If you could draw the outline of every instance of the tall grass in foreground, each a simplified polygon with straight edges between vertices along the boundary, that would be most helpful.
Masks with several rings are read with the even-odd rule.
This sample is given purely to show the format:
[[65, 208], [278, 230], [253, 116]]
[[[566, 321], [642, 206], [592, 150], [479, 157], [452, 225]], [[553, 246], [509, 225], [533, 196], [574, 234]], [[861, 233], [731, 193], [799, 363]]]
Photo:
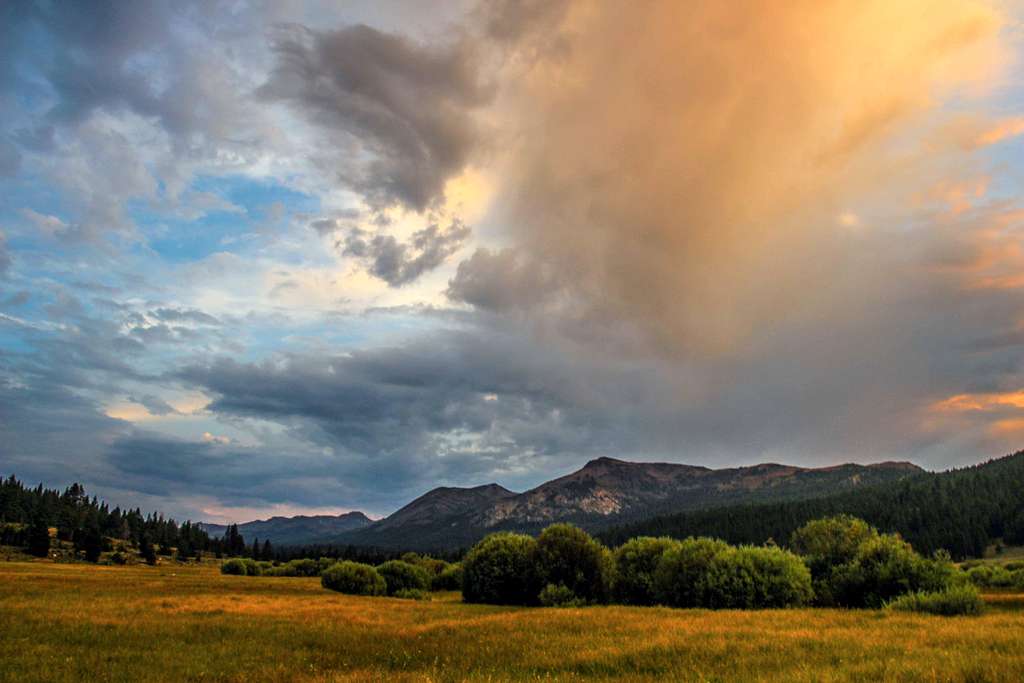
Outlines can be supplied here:
[[[0, 681], [261, 681], [315, 683], [342, 681], [439, 681], [578, 680], [585, 678], [633, 681], [931, 681], [974, 682], [1024, 680], [1024, 609], [998, 608], [966, 621], [923, 614], [873, 610], [800, 609], [757, 611], [717, 611], [605, 606], [551, 610], [464, 604], [457, 593], [440, 594], [431, 602], [343, 595], [322, 589], [319, 578], [222, 576], [216, 567], [146, 566], [114, 567], [44, 563], [0, 563]], [[1008, 605], [1011, 594], [995, 596]]]

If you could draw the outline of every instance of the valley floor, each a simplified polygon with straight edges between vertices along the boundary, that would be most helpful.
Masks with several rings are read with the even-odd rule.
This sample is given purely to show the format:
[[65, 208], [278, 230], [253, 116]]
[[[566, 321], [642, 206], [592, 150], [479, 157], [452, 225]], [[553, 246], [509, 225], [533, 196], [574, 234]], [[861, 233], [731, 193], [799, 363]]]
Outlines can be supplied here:
[[429, 602], [343, 596], [323, 590], [316, 579], [221, 576], [213, 566], [111, 567], [40, 562], [0, 562], [0, 681], [322, 681], [573, 680], [592, 678], [621, 680], [772, 681], [1024, 681], [1024, 596], [989, 596], [993, 606], [985, 616], [948, 618], [867, 611], [805, 610], [745, 612], [628, 608], [532, 609], [463, 605], [456, 594], [437, 595]]

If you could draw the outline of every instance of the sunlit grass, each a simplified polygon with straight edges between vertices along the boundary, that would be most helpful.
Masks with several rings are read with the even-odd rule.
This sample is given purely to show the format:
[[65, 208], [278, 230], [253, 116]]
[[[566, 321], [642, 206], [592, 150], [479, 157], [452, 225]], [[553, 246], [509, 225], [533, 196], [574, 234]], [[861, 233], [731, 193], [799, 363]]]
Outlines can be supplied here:
[[322, 590], [317, 579], [220, 576], [214, 567], [104, 567], [42, 563], [0, 563], [0, 681], [95, 681], [190, 680], [271, 681], [575, 679], [593, 677], [627, 680], [764, 681], [1024, 681], [1024, 611], [1015, 609], [1020, 597], [1000, 595], [986, 616], [949, 618], [868, 611], [804, 610], [749, 612], [629, 608], [525, 609], [461, 604], [458, 594], [435, 595], [431, 602], [346, 596]]

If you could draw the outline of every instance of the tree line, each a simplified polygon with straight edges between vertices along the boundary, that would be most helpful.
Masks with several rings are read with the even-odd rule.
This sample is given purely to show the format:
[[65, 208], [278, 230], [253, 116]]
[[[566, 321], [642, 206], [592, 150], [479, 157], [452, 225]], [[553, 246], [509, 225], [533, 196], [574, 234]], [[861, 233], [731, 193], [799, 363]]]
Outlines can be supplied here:
[[111, 540], [119, 540], [135, 548], [146, 562], [155, 563], [158, 555], [170, 556], [174, 552], [179, 559], [198, 559], [204, 552], [224, 556], [274, 553], [269, 544], [248, 546], [235, 526], [230, 527], [223, 538], [212, 538], [197, 524], [187, 521], [180, 523], [155, 511], [145, 516], [140, 508], [130, 509], [110, 506], [95, 496], [89, 497], [82, 485], [75, 483], [63, 490], [27, 486], [12, 475], [0, 481], [0, 545], [24, 547], [31, 554], [42, 557], [47, 556], [51, 548], [50, 528], [56, 528], [56, 540], [71, 543], [75, 551], [83, 554], [87, 560], [97, 561], [103, 551], [112, 550]]
[[973, 466], [937, 473], [921, 473], [900, 481], [814, 499], [768, 504], [742, 505], [659, 516], [602, 533], [599, 538], [610, 544], [622, 543], [634, 536], [667, 536], [678, 538], [693, 536], [712, 536], [733, 543], [762, 543], [772, 539], [783, 543], [800, 527], [811, 520], [841, 514], [851, 514], [887, 532], [897, 532], [917, 549], [927, 554], [943, 549], [957, 559], [981, 556], [989, 546], [1000, 541], [1013, 545], [1024, 543], [1024, 451]]

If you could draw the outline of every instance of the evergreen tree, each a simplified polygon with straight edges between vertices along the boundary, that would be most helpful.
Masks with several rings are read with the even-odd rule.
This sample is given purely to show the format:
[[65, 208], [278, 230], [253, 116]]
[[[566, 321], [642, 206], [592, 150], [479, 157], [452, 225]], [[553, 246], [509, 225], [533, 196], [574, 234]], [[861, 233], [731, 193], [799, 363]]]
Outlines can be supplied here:
[[48, 526], [42, 517], [37, 517], [28, 529], [27, 540], [29, 554], [39, 557], [48, 557], [50, 546], [50, 538]]
[[157, 558], [155, 550], [148, 534], [144, 534], [140, 539], [139, 548], [139, 553], [140, 555], [146, 563], [152, 566], [157, 564]]

